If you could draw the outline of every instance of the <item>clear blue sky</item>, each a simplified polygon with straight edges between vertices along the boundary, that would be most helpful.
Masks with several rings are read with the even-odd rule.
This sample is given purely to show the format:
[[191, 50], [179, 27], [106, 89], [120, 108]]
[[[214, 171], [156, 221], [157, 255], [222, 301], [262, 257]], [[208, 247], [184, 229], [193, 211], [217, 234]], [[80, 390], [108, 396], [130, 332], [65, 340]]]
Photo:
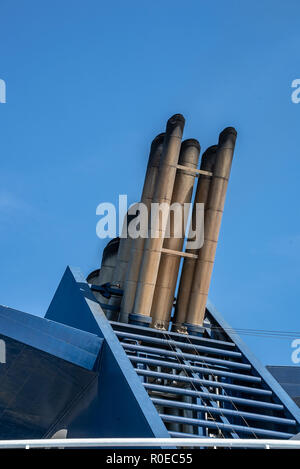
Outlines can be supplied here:
[[[299, 178], [300, 173], [299, 136], [300, 105], [291, 103], [291, 81], [300, 77], [300, 32], [299, 27], [300, 3], [295, 0], [231, 1], [153, 1], [47, 0], [1, 0], [0, 59], [0, 77], [7, 83], [7, 104], [0, 104], [1, 137], [0, 142], [1, 168], [0, 204], [0, 303], [39, 315], [44, 314], [67, 264], [79, 266], [85, 274], [98, 266], [104, 242], [96, 237], [96, 206], [103, 201], [116, 202], [118, 194], [128, 194], [129, 202], [139, 200], [151, 139], [164, 129], [166, 119], [175, 112], [183, 113], [186, 118], [185, 137], [198, 138], [203, 149], [217, 141], [218, 134], [225, 126], [234, 125], [238, 131], [237, 145], [210, 293], [210, 298], [232, 326], [242, 328], [300, 331], [299, 296], [300, 251]], [[265, 364], [291, 364], [290, 340], [243, 337]]]

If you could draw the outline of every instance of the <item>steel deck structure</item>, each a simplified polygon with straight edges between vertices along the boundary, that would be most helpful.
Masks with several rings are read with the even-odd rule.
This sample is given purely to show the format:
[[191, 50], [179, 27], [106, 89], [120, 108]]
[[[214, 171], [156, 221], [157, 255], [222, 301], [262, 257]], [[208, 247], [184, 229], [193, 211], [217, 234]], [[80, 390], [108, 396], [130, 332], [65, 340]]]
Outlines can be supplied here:
[[241, 350], [235, 341], [230, 338], [208, 311], [206, 325], [203, 329], [203, 337], [197, 337], [114, 322], [110, 322], [143, 385], [172, 437], [189, 437], [258, 438], [280, 438], [287, 439], [298, 433], [299, 424], [291, 412], [280, 399], [276, 392]]
[[129, 324], [108, 321], [91, 288], [79, 270], [67, 267], [44, 319], [5, 307], [0, 307], [0, 338], [6, 342], [6, 363], [0, 365], [1, 392], [0, 397], [0, 440], [48, 439], [64, 431], [67, 439], [96, 438], [170, 438], [224, 438], [228, 439], [283, 440], [294, 438], [300, 431], [300, 410], [265, 367], [260, 364], [212, 305], [208, 303], [204, 326], [198, 337]]

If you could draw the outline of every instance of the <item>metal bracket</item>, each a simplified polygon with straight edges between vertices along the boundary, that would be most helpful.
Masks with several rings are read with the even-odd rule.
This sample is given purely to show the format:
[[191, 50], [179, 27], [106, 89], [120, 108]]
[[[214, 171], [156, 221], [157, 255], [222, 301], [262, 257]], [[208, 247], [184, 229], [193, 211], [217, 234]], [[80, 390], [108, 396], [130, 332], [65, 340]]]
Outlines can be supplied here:
[[96, 285], [92, 284], [90, 287], [92, 291], [96, 291], [100, 293], [106, 298], [110, 298], [112, 294], [116, 296], [122, 296], [123, 294], [123, 290], [119, 288], [116, 288], [112, 287], [110, 283], [106, 283], [102, 285]]
[[177, 255], [183, 257], [191, 258], [196, 259], [199, 257], [195, 254], [184, 252], [173, 250], [165, 248], [163, 248], [162, 247], [161, 252], [168, 254]]
[[175, 166], [179, 169], [191, 172], [196, 174], [196, 176], [203, 175], [205, 175], [210, 177], [214, 174], [213, 173], [208, 171], [196, 169], [194, 168], [187, 167], [183, 165], [178, 164]]

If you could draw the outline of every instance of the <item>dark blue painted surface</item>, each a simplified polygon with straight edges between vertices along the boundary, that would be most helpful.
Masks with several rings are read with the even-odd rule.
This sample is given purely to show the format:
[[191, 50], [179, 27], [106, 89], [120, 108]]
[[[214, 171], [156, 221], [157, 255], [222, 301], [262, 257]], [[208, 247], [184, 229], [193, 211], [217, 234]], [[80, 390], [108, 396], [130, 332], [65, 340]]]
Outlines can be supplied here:
[[52, 321], [9, 308], [0, 305], [0, 333], [15, 340], [68, 361], [79, 366], [92, 370], [94, 366], [103, 342], [103, 339], [94, 334], [89, 333]]
[[168, 437], [168, 433], [154, 406], [149, 398], [109, 323], [80, 271], [68, 267], [46, 314], [46, 318], [54, 320], [98, 335], [104, 339], [103, 351], [99, 365], [99, 379], [81, 399], [80, 403], [70, 411], [61, 424], [69, 429], [68, 437], [84, 437], [103, 436], [128, 437], [132, 436], [141, 437]]
[[103, 339], [95, 335], [9, 308], [0, 306], [0, 338], [5, 342], [5, 363], [0, 363], [0, 439], [21, 438], [40, 438], [46, 435], [49, 431], [65, 413], [69, 407], [91, 384], [98, 376], [98, 372], [94, 370], [101, 355]]
[[47, 313], [47, 318], [41, 318], [5, 307], [0, 307], [0, 338], [6, 341], [6, 363], [0, 365], [0, 438], [34, 438], [51, 436], [60, 428], [67, 428], [69, 437], [114, 437], [146, 436], [167, 437], [168, 433], [107, 320], [89, 287], [80, 273], [67, 268]]
[[6, 363], [0, 365], [0, 439], [35, 438], [43, 438], [67, 410], [72, 402], [76, 400], [97, 377], [97, 373], [45, 352], [29, 346], [6, 336], [0, 335], [0, 338], [5, 340], [6, 348]]
[[268, 370], [272, 375], [279, 383], [282, 387], [289, 395], [300, 408], [300, 366], [267, 366]]

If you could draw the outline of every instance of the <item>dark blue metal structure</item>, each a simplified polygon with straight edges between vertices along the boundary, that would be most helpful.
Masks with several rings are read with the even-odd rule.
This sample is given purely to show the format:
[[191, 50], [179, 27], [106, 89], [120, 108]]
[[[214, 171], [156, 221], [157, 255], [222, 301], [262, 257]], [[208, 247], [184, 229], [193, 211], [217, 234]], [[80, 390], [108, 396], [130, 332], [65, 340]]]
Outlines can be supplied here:
[[267, 366], [268, 370], [272, 375], [280, 384], [283, 388], [300, 408], [300, 366]]
[[61, 429], [67, 429], [67, 437], [137, 437], [200, 436], [243, 438], [290, 438], [300, 432], [300, 410], [269, 372], [257, 360], [210, 303], [207, 308], [202, 334], [194, 336], [108, 321], [90, 286], [79, 271], [67, 267], [44, 319], [4, 307], [0, 308], [0, 336], [6, 343], [6, 363], [0, 365], [0, 439], [50, 437]]

